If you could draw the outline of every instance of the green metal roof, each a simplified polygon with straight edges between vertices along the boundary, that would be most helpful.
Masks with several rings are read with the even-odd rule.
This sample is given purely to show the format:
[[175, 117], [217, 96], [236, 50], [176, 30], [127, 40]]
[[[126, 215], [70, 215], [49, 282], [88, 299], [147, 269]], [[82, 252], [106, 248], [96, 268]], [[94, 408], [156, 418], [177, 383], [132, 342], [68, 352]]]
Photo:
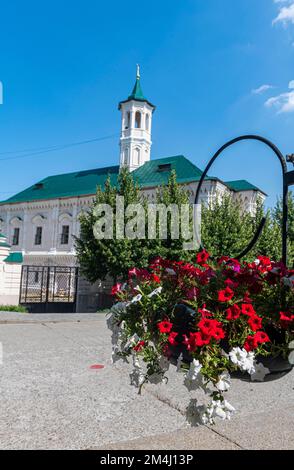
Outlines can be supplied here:
[[47, 177], [34, 185], [4, 201], [0, 204], [15, 203], [50, 199], [83, 196], [95, 194], [96, 192], [97, 186], [103, 186], [109, 174], [113, 186], [117, 183], [117, 177], [119, 170], [118, 166], [109, 167], [89, 170]]
[[9, 256], [4, 259], [4, 262], [9, 263], [22, 263], [23, 261], [23, 256], [21, 252], [13, 252], [9, 254]]
[[134, 87], [131, 94], [128, 98], [130, 100], [137, 100], [146, 101], [146, 99], [143, 93], [139, 77], [137, 77]]
[[[200, 180], [202, 173], [202, 171], [181, 154], [177, 156], [174, 156], [150, 161], [133, 171], [133, 175], [141, 187], [150, 187], [167, 184], [171, 171], [175, 170], [177, 177], [177, 183], [187, 183]], [[214, 178], [206, 177], [209, 179], [216, 179]]]
[[0, 247], [4, 247], [9, 248], [12, 246], [5, 242], [0, 242]]
[[[0, 203], [1, 205], [13, 203], [17, 203], [60, 198], [76, 197], [90, 195], [94, 195], [98, 186], [103, 187], [108, 176], [110, 176], [111, 184], [116, 186], [119, 170], [119, 166], [110, 166], [112, 167], [101, 168], [47, 177], [34, 185]], [[135, 179], [142, 188], [152, 187], [167, 184], [171, 171], [175, 170], [179, 184], [183, 184], [201, 180], [202, 171], [185, 157], [182, 155], [178, 155], [147, 162], [132, 173]], [[225, 183], [229, 188], [235, 191], [260, 190], [255, 186], [244, 180], [232, 181]], [[206, 180], [216, 180], [218, 178], [207, 176]]]
[[231, 189], [238, 192], [241, 191], [259, 191], [263, 193], [260, 189], [246, 180], [235, 180], [233, 181], [229, 181], [224, 183]]
[[0, 234], [0, 238], [6, 238], [5, 235], [4, 236], [1, 232]]
[[141, 77], [137, 76], [135, 84], [133, 88], [132, 92], [127, 99], [120, 102], [119, 105], [119, 110], [120, 108], [122, 103], [125, 103], [132, 100], [145, 102], [147, 103], [155, 109], [155, 106], [145, 97], [141, 86], [140, 78]]

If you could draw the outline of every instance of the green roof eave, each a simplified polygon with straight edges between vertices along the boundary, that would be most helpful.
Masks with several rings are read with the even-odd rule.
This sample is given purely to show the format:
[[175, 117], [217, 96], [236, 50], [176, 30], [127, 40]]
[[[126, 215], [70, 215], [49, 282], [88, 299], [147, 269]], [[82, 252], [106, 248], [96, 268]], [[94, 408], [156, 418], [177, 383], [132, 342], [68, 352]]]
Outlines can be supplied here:
[[153, 108], [153, 113], [156, 108], [156, 106], [154, 105], [148, 100], [144, 98], [145, 99], [133, 98], [130, 97], [127, 99], [119, 102], [118, 108], [119, 110], [121, 109], [121, 105], [128, 102], [133, 101], [138, 101], [147, 103], [149, 106]]
[[9, 263], [16, 263], [20, 264], [23, 263], [23, 254], [20, 252], [12, 252], [14, 253], [10, 253], [4, 260], [4, 262]]
[[231, 181], [228, 181], [223, 184], [225, 184], [232, 190], [236, 192], [251, 191], [257, 191], [267, 196], [267, 194], [259, 188], [246, 180], [235, 180]]

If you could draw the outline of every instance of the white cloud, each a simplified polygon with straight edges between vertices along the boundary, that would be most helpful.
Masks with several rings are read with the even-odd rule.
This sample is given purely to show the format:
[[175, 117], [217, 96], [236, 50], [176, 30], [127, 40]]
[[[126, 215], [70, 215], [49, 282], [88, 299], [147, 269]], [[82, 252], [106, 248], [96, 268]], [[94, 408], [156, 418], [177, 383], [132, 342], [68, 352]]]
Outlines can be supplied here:
[[275, 88], [271, 85], [265, 84], [257, 88], [252, 90], [252, 93], [255, 94], [262, 94], [270, 89]]
[[269, 107], [274, 107], [277, 111], [278, 114], [285, 113], [289, 113], [294, 112], [294, 80], [293, 80], [289, 82], [289, 92], [281, 93], [281, 94], [274, 97], [269, 98], [265, 103], [265, 106], [271, 108]]
[[[285, 24], [289, 22], [293, 23], [294, 25], [294, 4], [293, 0], [291, 0], [291, 2], [286, 6], [280, 7], [280, 9], [279, 13], [275, 19], [273, 20], [273, 24], [277, 23], [278, 22], [282, 22]], [[287, 3], [284, 1], [277, 1], [275, 0], [275, 3]]]

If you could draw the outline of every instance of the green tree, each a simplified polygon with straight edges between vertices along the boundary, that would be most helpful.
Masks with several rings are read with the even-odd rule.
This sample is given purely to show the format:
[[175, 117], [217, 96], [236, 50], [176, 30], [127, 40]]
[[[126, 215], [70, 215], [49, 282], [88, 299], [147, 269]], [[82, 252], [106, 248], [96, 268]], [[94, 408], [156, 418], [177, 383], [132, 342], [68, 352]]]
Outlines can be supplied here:
[[[137, 204], [144, 203], [139, 187], [134, 181], [132, 175], [126, 170], [122, 170], [118, 177], [118, 186], [112, 186], [109, 178], [107, 179], [104, 189], [100, 187], [97, 190], [95, 201], [93, 205], [88, 212], [82, 215], [80, 219], [81, 229], [80, 237], [76, 239], [76, 247], [79, 264], [82, 272], [89, 281], [94, 282], [99, 279], [103, 280], [108, 274], [114, 278], [125, 276], [130, 268], [135, 266], [140, 267], [146, 266], [148, 262], [148, 247], [141, 240], [117, 239], [116, 234], [116, 196], [124, 196], [124, 211], [129, 204]], [[113, 238], [97, 240], [94, 235], [93, 228], [100, 217], [95, 214], [95, 206], [98, 204], [107, 204], [113, 209]]]
[[265, 217], [266, 221], [264, 227], [260, 236], [256, 244], [253, 248], [249, 254], [249, 258], [255, 257], [258, 255], [262, 255], [270, 257], [271, 259], [279, 261], [281, 258], [281, 227], [278, 222], [273, 216], [272, 212], [269, 208], [266, 212], [264, 206], [261, 202], [258, 202], [256, 212], [254, 218], [252, 219], [253, 223], [253, 229], [255, 233], [263, 217]]
[[222, 198], [214, 201], [207, 205], [202, 204], [201, 221], [201, 236], [204, 247], [214, 256], [219, 256], [226, 255], [234, 257], [241, 253], [245, 248], [253, 236], [253, 223], [251, 215], [243, 210], [239, 202], [233, 200], [230, 195], [226, 195]]
[[[166, 239], [160, 239], [159, 235], [160, 229], [160, 221], [158, 216], [157, 223], [157, 238], [154, 244], [150, 243], [151, 251], [153, 253], [172, 260], [190, 260], [193, 255], [189, 250], [183, 250], [183, 244], [188, 241], [183, 238], [183, 231], [181, 213], [182, 215], [182, 206], [185, 205], [189, 206], [190, 204], [188, 191], [183, 189], [177, 182], [176, 172], [173, 170], [169, 177], [167, 185], [159, 187], [156, 193], [156, 202], [158, 205], [162, 204], [167, 208], [177, 207], [178, 213], [178, 233], [176, 237], [172, 238], [173, 229], [172, 224], [173, 220], [170, 211], [167, 212], [167, 235]], [[192, 210], [191, 205], [188, 214], [188, 224], [185, 228], [193, 235]]]
[[[109, 177], [106, 182], [104, 189], [98, 188], [94, 204], [89, 211], [80, 217], [81, 230], [80, 237], [76, 237], [76, 247], [79, 264], [82, 272], [89, 281], [103, 280], [108, 275], [114, 278], [126, 278], [129, 269], [135, 266], [140, 268], [148, 266], [149, 262], [157, 256], [167, 257], [173, 259], [189, 258], [191, 253], [183, 250], [183, 239], [173, 240], [171, 236], [171, 219], [169, 213], [167, 220], [167, 240], [158, 240], [159, 228], [159, 220], [157, 216], [156, 229], [157, 238], [148, 240], [148, 204], [146, 198], [141, 194], [139, 186], [134, 180], [132, 174], [125, 170], [119, 173], [117, 186], [112, 186]], [[124, 212], [129, 204], [141, 204], [145, 214], [145, 239], [117, 239], [116, 222], [117, 218], [116, 207], [116, 196], [124, 196]], [[189, 202], [188, 193], [182, 190], [176, 181], [176, 174], [172, 171], [167, 185], [157, 190], [156, 202], [167, 205], [174, 204], [179, 205]], [[95, 213], [96, 204], [107, 204], [113, 208], [113, 238], [98, 240], [94, 237], [93, 228], [101, 216]], [[125, 223], [131, 220], [133, 216], [125, 217]]]
[[[294, 194], [290, 190], [288, 197], [288, 259], [289, 257], [288, 264], [290, 266], [292, 266], [294, 262]], [[272, 217], [276, 224], [280, 227], [282, 226], [282, 198], [280, 197], [277, 202], [272, 212]]]

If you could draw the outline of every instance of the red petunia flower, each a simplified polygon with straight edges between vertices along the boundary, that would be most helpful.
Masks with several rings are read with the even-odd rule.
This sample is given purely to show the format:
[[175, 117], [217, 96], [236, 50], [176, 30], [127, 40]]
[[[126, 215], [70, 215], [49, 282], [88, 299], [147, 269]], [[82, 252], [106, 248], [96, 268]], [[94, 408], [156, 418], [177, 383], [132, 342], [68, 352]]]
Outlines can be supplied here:
[[142, 350], [145, 345], [145, 341], [142, 340], [138, 342], [137, 345], [136, 344], [133, 348], [134, 351], [139, 352]]
[[246, 339], [245, 344], [244, 342], [244, 347], [248, 352], [253, 350], [257, 348], [259, 344], [262, 344], [266, 342], [270, 342], [270, 340], [268, 336], [265, 332], [259, 331], [253, 335], [249, 335]]
[[210, 254], [205, 250], [202, 251], [196, 255], [196, 263], [200, 265], [204, 265], [210, 256]]
[[256, 340], [257, 344], [261, 344], [266, 342], [270, 342], [270, 338], [269, 337], [266, 333], [262, 331], [258, 331], [255, 335], [255, 342]]
[[159, 328], [160, 333], [170, 333], [173, 326], [174, 325], [170, 322], [166, 320], [157, 324], [158, 330]]
[[206, 304], [204, 304], [203, 307], [198, 309], [198, 311], [201, 315], [202, 319], [203, 318], [211, 317], [212, 315], [212, 313], [208, 310], [206, 308]]
[[271, 259], [265, 256], [258, 256], [257, 259], [260, 262], [257, 264], [257, 268], [259, 272], [264, 273], [271, 270], [272, 268]]
[[252, 305], [250, 304], [242, 304], [241, 306], [241, 310], [242, 314], [249, 316], [254, 316], [256, 313]]
[[152, 274], [151, 276], [153, 281], [157, 283], [160, 283], [161, 281], [159, 276], [153, 273]]
[[176, 338], [178, 335], [178, 333], [176, 332], [172, 332], [169, 334], [168, 341], [171, 345], [175, 346], [179, 344], [176, 340]]
[[111, 295], [115, 296], [116, 295], [120, 292], [121, 292], [121, 290], [122, 284], [120, 283], [118, 283], [114, 285], [111, 290]]
[[262, 328], [262, 318], [256, 315], [253, 315], [249, 317], [248, 324], [250, 327], [252, 331], [256, 331]]
[[249, 352], [257, 348], [258, 345], [255, 340], [254, 336], [250, 335], [246, 338], [246, 340], [244, 344], [244, 349], [248, 352]]
[[287, 312], [280, 312], [280, 322], [282, 327], [286, 329], [287, 328], [288, 328], [290, 324], [294, 321], [294, 315], [291, 314]]
[[235, 304], [226, 310], [227, 316], [227, 320], [235, 320], [239, 318], [240, 316], [241, 311], [239, 306], [236, 304]]
[[218, 298], [219, 302], [227, 302], [231, 300], [233, 298], [234, 294], [233, 290], [228, 287], [225, 288], [225, 289], [218, 292]]
[[198, 348], [196, 347], [202, 347], [209, 344], [211, 340], [211, 336], [206, 334], [202, 332], [198, 332], [194, 333], [190, 333], [189, 339], [186, 335], [183, 335], [184, 339], [183, 344], [186, 345], [188, 351], [193, 352]]
[[225, 337], [225, 332], [222, 328], [218, 327], [216, 328], [215, 328], [213, 333], [212, 336], [214, 339], [219, 340], [224, 339]]
[[208, 337], [210, 336], [211, 337], [217, 340], [223, 339], [225, 337], [225, 333], [221, 327], [221, 323], [216, 320], [205, 318], [203, 318], [198, 324], [198, 326], [201, 331], [201, 333]]

